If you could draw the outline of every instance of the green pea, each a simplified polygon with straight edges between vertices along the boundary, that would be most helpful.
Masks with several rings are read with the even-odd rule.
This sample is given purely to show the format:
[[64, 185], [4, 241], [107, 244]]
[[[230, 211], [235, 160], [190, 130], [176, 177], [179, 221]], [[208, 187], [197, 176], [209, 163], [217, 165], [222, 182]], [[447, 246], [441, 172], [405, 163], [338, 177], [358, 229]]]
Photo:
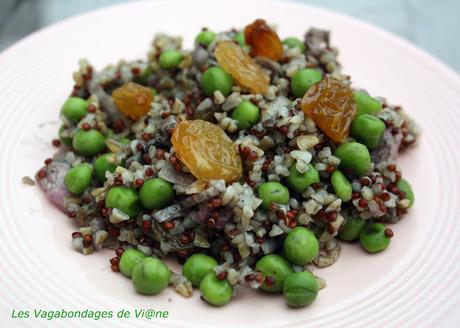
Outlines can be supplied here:
[[283, 244], [283, 248], [284, 254], [287, 260], [292, 263], [298, 265], [303, 265], [310, 262], [316, 258], [318, 254], [319, 250], [319, 244], [318, 240], [315, 236], [311, 231], [304, 227], [297, 227], [290, 231], [287, 235], [285, 239]]
[[344, 202], [351, 200], [352, 196], [352, 186], [351, 184], [342, 172], [338, 170], [336, 170], [332, 173], [331, 178], [331, 183], [333, 187], [335, 194]]
[[305, 45], [301, 40], [296, 37], [287, 37], [289, 38], [285, 38], [282, 43], [288, 47], [289, 48], [294, 48], [296, 47], [300, 49], [303, 54], [306, 50]]
[[401, 178], [396, 184], [396, 186], [399, 190], [404, 192], [405, 194], [405, 198], [409, 200], [409, 207], [411, 207], [413, 205], [415, 198], [412, 188], [410, 184], [407, 180]]
[[179, 51], [175, 50], [166, 50], [161, 53], [161, 54], [159, 58], [159, 64], [162, 69], [172, 69], [178, 67], [183, 58], [181, 53]]
[[154, 295], [159, 293], [165, 289], [169, 284], [171, 273], [169, 269], [160, 259], [151, 257], [146, 257], [140, 262], [135, 266], [132, 272], [132, 281], [135, 288], [138, 293], [148, 295]]
[[121, 138], [118, 142], [123, 145], [128, 145], [132, 142], [131, 141], [129, 138], [125, 137], [123, 138]]
[[107, 129], [107, 130], [104, 134], [104, 135], [106, 138], [110, 138], [114, 137], [115, 134], [113, 130], [111, 129]]
[[215, 91], [220, 91], [225, 97], [230, 93], [233, 86], [233, 79], [230, 74], [229, 74], [219, 67], [211, 67], [206, 70], [202, 75], [201, 80], [201, 87], [204, 93], [208, 96], [212, 96]]
[[365, 145], [370, 149], [376, 148], [379, 144], [385, 131], [386, 127], [384, 122], [380, 119], [374, 116], [367, 114], [362, 114], [362, 115], [355, 117], [352, 122], [350, 131], [352, 136]]
[[360, 143], [356, 142], [348, 142], [342, 144], [335, 149], [334, 155], [341, 160], [339, 167], [346, 170], [350, 170], [355, 175], [359, 176], [367, 172], [369, 168], [371, 162], [371, 158], [368, 150], [366, 146]]
[[80, 128], [74, 136], [72, 143], [74, 150], [80, 155], [89, 156], [93, 156], [105, 149], [106, 145], [105, 141], [105, 137], [98, 130], [92, 129], [88, 131], [82, 130]]
[[381, 223], [370, 223], [364, 227], [359, 236], [359, 240], [361, 245], [367, 252], [371, 253], [375, 253], [383, 250], [387, 248], [390, 243], [391, 238], [387, 237], [385, 233], [385, 226]]
[[136, 249], [130, 248], [124, 251], [120, 259], [119, 266], [120, 272], [127, 277], [131, 278], [134, 267], [143, 260], [146, 256], [144, 253]]
[[[265, 279], [261, 286], [262, 289], [269, 292], [279, 292], [283, 290], [283, 283], [287, 276], [293, 272], [291, 265], [282, 257], [278, 255], [274, 254], [269, 254], [262, 257], [256, 264], [255, 268], [262, 273]], [[268, 281], [267, 277], [271, 277]], [[269, 283], [267, 286], [267, 281]]]
[[240, 46], [241, 48], [247, 52], [249, 52], [251, 48], [247, 43], [246, 45], [245, 37], [243, 32], [238, 32], [240, 33], [235, 34], [233, 38], [233, 40], [237, 42]]
[[311, 185], [315, 183], [320, 183], [320, 177], [318, 171], [309, 163], [307, 172], [301, 173], [296, 169], [295, 165], [293, 165], [289, 168], [290, 174], [286, 180], [289, 187], [297, 192], [301, 193], [305, 190]]
[[190, 257], [187, 260], [184, 264], [182, 268], [182, 274], [191, 282], [193, 286], [198, 287], [200, 283], [206, 274], [213, 271], [213, 270], [218, 264], [214, 258], [207, 255], [201, 254], [195, 254]]
[[115, 154], [111, 153], [107, 153], [98, 157], [94, 163], [95, 175], [98, 180], [100, 183], [104, 183], [106, 180], [105, 173], [108, 171], [113, 173], [115, 170], [117, 166], [113, 163], [113, 161]]
[[284, 204], [288, 204], [290, 199], [289, 190], [279, 182], [271, 181], [273, 182], [266, 182], [261, 184], [258, 188], [258, 197], [263, 200], [262, 207], [266, 210], [270, 210], [270, 204], [273, 203]]
[[309, 305], [316, 299], [319, 289], [319, 285], [316, 279], [309, 271], [305, 271], [303, 272], [296, 272], [289, 275], [285, 280], [283, 290], [283, 295], [288, 305], [292, 307], [301, 307]]
[[363, 219], [359, 218], [351, 217], [347, 217], [344, 225], [341, 226], [338, 236], [341, 240], [347, 241], [351, 241], [356, 240], [359, 236], [360, 233], [364, 227], [366, 223]]
[[207, 47], [214, 41], [216, 37], [216, 33], [212, 31], [208, 30], [204, 30], [198, 34], [195, 40], [196, 43], [201, 44]]
[[240, 32], [236, 34], [235, 33], [234, 40], [242, 47], [246, 45], [245, 38], [245, 36], [243, 32]]
[[139, 193], [141, 202], [146, 209], [150, 210], [159, 209], [163, 208], [171, 203], [174, 198], [174, 190], [172, 184], [160, 178], [155, 178], [145, 182], [141, 188]]
[[356, 105], [357, 110], [356, 115], [357, 116], [364, 114], [375, 114], [379, 112], [382, 108], [382, 104], [378, 101], [367, 94], [363, 92], [354, 92], [353, 95]]
[[156, 89], [152, 87], [148, 88], [150, 89], [153, 96], [153, 97], [157, 96], [158, 93]]
[[65, 175], [64, 182], [67, 188], [72, 194], [79, 195], [83, 193], [85, 189], [89, 187], [91, 183], [91, 178], [93, 170], [92, 166], [86, 163], [82, 163], [70, 169]]
[[139, 196], [136, 190], [127, 187], [121, 186], [112, 187], [107, 194], [105, 200], [105, 206], [108, 208], [116, 208], [120, 210], [131, 217], [131, 218], [137, 216], [142, 210], [142, 206], [139, 200]]
[[292, 78], [291, 83], [291, 91], [293, 95], [297, 98], [302, 98], [310, 87], [314, 84], [322, 80], [322, 73], [315, 69], [302, 69], [297, 71]]
[[152, 68], [149, 62], [147, 64], [144, 69], [139, 73], [141, 74], [136, 75], [133, 79], [134, 82], [139, 84], [144, 85], [148, 84], [148, 81], [151, 76], [153, 72]]
[[76, 97], [71, 97], [67, 99], [61, 108], [61, 114], [67, 119], [74, 124], [76, 124], [87, 114], [88, 110], [88, 103], [84, 99]]
[[216, 306], [222, 306], [227, 304], [231, 300], [233, 289], [229, 283], [226, 279], [222, 280], [218, 280], [214, 272], [210, 272], [203, 278], [199, 286], [202, 297], [210, 304]]
[[250, 101], [244, 101], [236, 107], [232, 114], [232, 118], [237, 121], [238, 128], [241, 130], [249, 129], [260, 120], [259, 108]]
[[70, 147], [71, 145], [72, 147], [72, 138], [68, 137], [63, 135], [63, 133], [65, 129], [65, 125], [61, 125], [61, 126], [58, 133], [60, 141], [65, 145]]

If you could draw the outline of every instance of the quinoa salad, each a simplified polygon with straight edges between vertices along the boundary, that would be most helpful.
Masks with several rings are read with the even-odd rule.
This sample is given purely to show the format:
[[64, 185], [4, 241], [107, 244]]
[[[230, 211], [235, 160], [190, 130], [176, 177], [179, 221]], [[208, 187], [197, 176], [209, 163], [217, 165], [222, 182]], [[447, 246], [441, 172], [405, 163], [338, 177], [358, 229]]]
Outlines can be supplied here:
[[[393, 233], [390, 226], [403, 218], [414, 202], [414, 194], [408, 181], [403, 178], [397, 162], [399, 154], [416, 144], [420, 129], [403, 110], [353, 84], [351, 76], [343, 74], [338, 58], [338, 49], [331, 44], [329, 31], [311, 28], [302, 36], [281, 39], [275, 28], [260, 18], [243, 28], [217, 32], [204, 28], [197, 35], [192, 49], [183, 49], [181, 37], [156, 34], [146, 59], [119, 62], [97, 71], [86, 59], [80, 60], [78, 69], [73, 73], [74, 87], [60, 111], [61, 126], [52, 144], [59, 149], [35, 175], [37, 183], [52, 203], [65, 213], [76, 227], [71, 243], [76, 252], [88, 255], [102, 248], [112, 249], [116, 253], [109, 261], [112, 271], [130, 278], [137, 293], [155, 296], [169, 286], [186, 298], [199, 290], [202, 300], [216, 306], [226, 305], [243, 288], [259, 289], [264, 293], [280, 293], [291, 308], [310, 305], [326, 285], [318, 269], [332, 265], [339, 258], [342, 242], [353, 243], [368, 253], [378, 253], [389, 247]], [[163, 261], [166, 257], [182, 264], [182, 270], [176, 273]]]

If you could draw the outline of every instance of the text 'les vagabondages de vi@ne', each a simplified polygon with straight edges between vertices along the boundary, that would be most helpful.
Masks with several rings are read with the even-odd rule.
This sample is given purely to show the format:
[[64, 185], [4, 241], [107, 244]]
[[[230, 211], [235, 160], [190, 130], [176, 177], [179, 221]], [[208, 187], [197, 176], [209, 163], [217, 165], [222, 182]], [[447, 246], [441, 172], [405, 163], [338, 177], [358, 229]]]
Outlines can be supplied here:
[[127, 319], [131, 318], [138, 319], [168, 319], [170, 316], [170, 312], [166, 310], [144, 309], [139, 309], [129, 310], [125, 309], [115, 310], [93, 310], [89, 309], [75, 310], [61, 309], [57, 310], [41, 309], [26, 310], [12, 309], [11, 314], [11, 318], [16, 319], [43, 319], [47, 320], [72, 319], [83, 319], [96, 320], [117, 318], [118, 319]]

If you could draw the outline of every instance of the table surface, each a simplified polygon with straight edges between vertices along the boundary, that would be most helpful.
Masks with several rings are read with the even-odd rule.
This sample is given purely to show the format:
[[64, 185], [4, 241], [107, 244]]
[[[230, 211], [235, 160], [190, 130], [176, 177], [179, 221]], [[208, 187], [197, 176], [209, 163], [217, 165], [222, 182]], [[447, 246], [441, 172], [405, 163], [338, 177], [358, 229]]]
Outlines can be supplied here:
[[[347, 0], [297, 0], [298, 2], [320, 6], [367, 21], [405, 38], [431, 53], [458, 72], [460, 72], [460, 43], [456, 42], [457, 38], [456, 31], [460, 31], [460, 1], [456, 0]], [[25, 36], [38, 29], [68, 17], [94, 9], [131, 0], [0, 0], [0, 51]]]

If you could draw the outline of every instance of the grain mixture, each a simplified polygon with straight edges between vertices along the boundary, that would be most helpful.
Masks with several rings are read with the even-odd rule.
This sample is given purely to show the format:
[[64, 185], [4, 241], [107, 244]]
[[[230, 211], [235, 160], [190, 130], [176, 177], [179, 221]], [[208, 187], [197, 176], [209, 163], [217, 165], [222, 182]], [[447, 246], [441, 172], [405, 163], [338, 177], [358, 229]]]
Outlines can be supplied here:
[[[413, 192], [397, 166], [397, 154], [416, 143], [419, 129], [399, 106], [390, 105], [384, 98], [369, 96], [366, 91], [352, 84], [350, 76], [342, 73], [338, 58], [338, 50], [331, 45], [329, 32], [313, 28], [307, 31], [302, 41], [292, 36], [281, 42], [275, 31], [262, 20], [257, 20], [242, 31], [234, 29], [218, 33], [205, 29], [198, 35], [193, 49], [181, 49], [181, 38], [160, 34], [155, 36], [146, 60], [122, 61], [98, 71], [86, 60], [81, 60], [73, 77], [75, 84], [70, 97], [61, 110], [62, 126], [54, 143], [60, 149], [36, 174], [37, 182], [53, 203], [66, 213], [79, 228], [72, 236], [73, 249], [86, 255], [104, 247], [116, 250], [116, 256], [110, 260], [112, 270], [132, 277], [137, 291], [154, 295], [158, 290], [144, 287], [160, 282], [161, 277], [150, 278], [123, 268], [123, 253], [130, 249], [139, 250], [147, 258], [175, 257], [182, 264], [194, 254], [206, 254], [217, 262], [210, 267], [212, 277], [200, 277], [195, 285], [199, 286], [205, 300], [214, 305], [223, 305], [243, 286], [279, 292], [285, 279], [284, 294], [290, 306], [308, 305], [313, 300], [293, 301], [288, 284], [295, 280], [269, 272], [279, 264], [261, 263], [268, 254], [282, 254], [289, 262], [289, 275], [332, 265], [339, 257], [341, 240], [351, 242], [358, 239], [364, 249], [372, 253], [385, 249], [394, 233], [384, 225], [399, 222], [413, 202]], [[185, 297], [192, 294], [192, 274], [165, 274], [169, 284]], [[205, 284], [222, 289], [222, 296], [230, 290], [228, 300], [214, 300]], [[291, 234], [298, 246], [287, 245]], [[315, 277], [317, 287], [324, 287], [324, 281]]]

